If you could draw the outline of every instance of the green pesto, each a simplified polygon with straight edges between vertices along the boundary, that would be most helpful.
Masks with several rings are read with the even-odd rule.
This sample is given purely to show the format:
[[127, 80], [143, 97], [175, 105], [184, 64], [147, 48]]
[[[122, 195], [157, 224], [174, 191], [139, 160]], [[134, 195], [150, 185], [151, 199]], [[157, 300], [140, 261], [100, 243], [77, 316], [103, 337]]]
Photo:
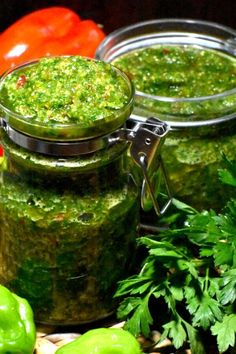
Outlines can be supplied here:
[[222, 208], [231, 197], [234, 192], [232, 187], [222, 184], [219, 179], [218, 170], [226, 168], [224, 157], [225, 156], [231, 161], [235, 161], [236, 142], [235, 125], [228, 128], [228, 131], [223, 130], [212, 136], [207, 135], [198, 136], [198, 133], [189, 136], [186, 132], [170, 132], [162, 149], [162, 157], [165, 163], [166, 168], [168, 172], [172, 192], [175, 197], [194, 207], [198, 210], [213, 208], [212, 209], [220, 211]]
[[0, 231], [1, 235], [0, 246], [0, 281], [29, 301], [34, 311], [36, 321], [49, 324], [77, 324], [96, 320], [105, 317], [113, 311], [115, 306], [113, 295], [118, 281], [128, 275], [132, 264], [132, 256], [135, 252], [136, 228], [138, 224], [139, 204], [139, 193], [129, 173], [126, 161], [126, 150], [123, 144], [114, 146], [107, 150], [88, 156], [83, 156], [61, 160], [30, 153], [14, 145], [5, 134], [2, 138], [5, 154], [9, 159], [4, 163], [0, 181]]
[[[236, 92], [232, 92], [236, 87], [236, 58], [216, 50], [190, 45], [163, 45], [159, 46], [146, 48], [131, 52], [116, 59], [113, 64], [125, 72], [133, 80], [137, 93], [135, 100], [135, 114], [146, 115], [156, 114], [161, 118], [169, 121], [174, 120], [189, 121], [211, 119], [234, 113], [236, 109]], [[138, 91], [152, 95], [152, 98], [137, 94]]]
[[110, 117], [115, 112], [123, 107], [129, 101], [129, 93], [127, 88], [127, 84], [122, 76], [118, 75], [117, 71], [108, 63], [100, 62], [77, 56], [69, 57], [50, 57], [41, 59], [36, 65], [31, 65], [12, 72], [1, 82], [0, 91], [2, 104], [14, 112], [27, 117], [31, 117], [31, 122], [40, 123], [48, 125], [57, 124], [81, 124], [88, 125], [95, 121]]
[[236, 87], [236, 60], [232, 56], [224, 54], [218, 51], [201, 48], [196, 46], [179, 45], [150, 47], [133, 51], [114, 60], [113, 64], [126, 72], [134, 80], [136, 89], [143, 92], [154, 95], [177, 98], [189, 98], [207, 96], [218, 94], [232, 89]]
[[[184, 128], [174, 129], [169, 132], [162, 148], [162, 156], [169, 175], [172, 194], [177, 198], [199, 209], [213, 208], [217, 210], [221, 209], [232, 194], [232, 188], [222, 185], [218, 176], [218, 169], [225, 168], [223, 154], [230, 160], [235, 160], [236, 136], [235, 119], [218, 125], [211, 124], [197, 128], [187, 128], [188, 122], [203, 121], [223, 117], [228, 114], [235, 115], [236, 109], [236, 92], [229, 95], [224, 95], [224, 91], [235, 90], [236, 86], [236, 58], [218, 51], [190, 45], [161, 45], [154, 47], [144, 48], [129, 53], [116, 59], [113, 64], [125, 71], [134, 82], [136, 89], [152, 95], [159, 95], [158, 99], [147, 97], [147, 98], [136, 95], [134, 112], [139, 116], [156, 116], [166, 121], [187, 124]], [[180, 99], [205, 97], [219, 94], [212, 100], [208, 99], [202, 100], [177, 100]], [[162, 96], [174, 99], [167, 101], [161, 100]]]
[[[36, 321], [48, 324], [62, 325], [78, 324], [97, 320], [107, 316], [114, 311], [115, 304], [113, 297], [117, 281], [127, 276], [132, 264], [132, 256], [135, 252], [136, 229], [139, 216], [138, 190], [130, 174], [127, 159], [127, 146], [125, 142], [114, 144], [105, 149], [90, 154], [64, 158], [47, 156], [28, 151], [14, 144], [2, 129], [1, 140], [5, 154], [0, 181], [0, 282], [28, 300], [34, 311]], [[109, 64], [78, 57], [46, 58], [35, 64], [13, 72], [6, 77], [1, 85], [1, 103], [10, 110], [20, 114], [20, 118], [11, 113], [7, 117], [9, 124], [27, 134], [50, 138], [55, 137], [73, 139], [90, 137], [113, 131], [114, 126], [109, 124], [104, 128], [105, 123], [118, 119], [118, 126], [122, 125], [129, 111], [119, 112], [131, 99], [131, 91], [126, 79]], [[57, 132], [57, 125], [63, 128]], [[33, 127], [28, 128], [28, 120]], [[85, 129], [81, 135], [81, 127]], [[68, 130], [68, 125], [73, 127]]]

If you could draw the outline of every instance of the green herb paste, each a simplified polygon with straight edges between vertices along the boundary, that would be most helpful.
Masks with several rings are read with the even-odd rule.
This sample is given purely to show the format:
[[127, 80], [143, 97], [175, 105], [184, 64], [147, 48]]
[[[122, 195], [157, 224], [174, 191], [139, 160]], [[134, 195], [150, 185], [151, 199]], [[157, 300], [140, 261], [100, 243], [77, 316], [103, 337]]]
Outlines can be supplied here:
[[28, 300], [33, 308], [36, 321], [51, 324], [77, 324], [96, 320], [105, 317], [114, 310], [115, 304], [112, 298], [118, 281], [128, 275], [131, 268], [135, 247], [139, 210], [139, 193], [126, 167], [126, 149], [123, 144], [114, 145], [111, 149], [85, 156], [63, 159], [57, 159], [28, 152], [12, 143], [4, 133], [2, 140], [7, 160], [3, 165], [0, 184], [0, 282]]
[[127, 84], [123, 77], [119, 75], [110, 64], [98, 61], [91, 60], [78, 56], [64, 57], [50, 57], [41, 59], [36, 65], [32, 65], [13, 72], [6, 76], [0, 87], [1, 100], [6, 107], [23, 116], [31, 117], [31, 122], [36, 122], [49, 125], [53, 124], [80, 124], [87, 125], [94, 121], [102, 119], [106, 117], [111, 117], [111, 114], [122, 108], [129, 101], [129, 93], [127, 89]]
[[136, 89], [145, 93], [160, 96], [179, 98], [189, 98], [207, 96], [218, 94], [236, 88], [236, 59], [230, 56], [214, 50], [208, 50], [193, 46], [170, 46], [164, 46], [150, 47], [131, 52], [115, 60], [113, 64], [123, 70], [133, 79]]
[[[160, 45], [162, 46], [150, 47], [131, 52], [116, 59], [113, 64], [125, 72], [133, 80], [137, 92], [135, 100], [135, 113], [147, 116], [152, 114], [156, 114], [161, 118], [169, 121], [174, 120], [189, 121], [211, 119], [234, 113], [236, 109], [236, 93], [230, 91], [236, 88], [236, 58], [219, 51], [191, 45]], [[144, 92], [146, 96], [142, 94], [140, 96], [139, 92]]]
[[[236, 115], [236, 95], [234, 91], [236, 87], [236, 58], [220, 51], [192, 45], [178, 45], [161, 45], [132, 51], [114, 60], [113, 64], [125, 72], [133, 80], [136, 90], [153, 96], [136, 95], [134, 112], [143, 117], [153, 116], [171, 122], [182, 123], [183, 128], [173, 128], [167, 135], [162, 151], [162, 156], [167, 170], [169, 174], [172, 193], [177, 198], [195, 207], [200, 210], [206, 208], [221, 209], [232, 193], [232, 188], [222, 185], [219, 180], [218, 170], [225, 167], [224, 160], [224, 155], [231, 160], [236, 160], [235, 149], [236, 134], [235, 119], [221, 124], [212, 124], [191, 128], [186, 128], [189, 122], [209, 120], [223, 117], [227, 115]], [[208, 99], [205, 97], [214, 95], [214, 99]], [[233, 93], [225, 96], [226, 91]], [[205, 96], [204, 100], [198, 99]], [[162, 98], [170, 98], [166, 100]]]
[[225, 169], [227, 165], [224, 159], [225, 155], [231, 161], [236, 161], [236, 157], [235, 153], [236, 149], [236, 129], [234, 124], [229, 126], [228, 131], [220, 130], [211, 136], [207, 135], [199, 136], [198, 132], [188, 135], [186, 131], [180, 132], [173, 131], [169, 133], [162, 148], [162, 157], [165, 163], [166, 168], [168, 172], [172, 192], [175, 197], [194, 207], [198, 210], [209, 209], [211, 208], [220, 211], [222, 208], [231, 197], [234, 192], [232, 187], [228, 185], [224, 185], [220, 182], [218, 173], [219, 169]]
[[[110, 314], [114, 309], [113, 295], [118, 281], [127, 276], [132, 264], [136, 241], [136, 230], [139, 220], [139, 191], [130, 173], [126, 142], [120, 142], [93, 153], [63, 158], [38, 154], [19, 147], [10, 140], [3, 128], [1, 134], [1, 143], [4, 148], [4, 162], [2, 166], [0, 184], [0, 281], [20, 295], [28, 299], [33, 308], [36, 321], [57, 325], [78, 324], [100, 319]], [[96, 134], [104, 126], [102, 119], [116, 120], [119, 111], [129, 100], [130, 92], [126, 81], [108, 64], [75, 57], [69, 58], [48, 58], [40, 60], [37, 64], [15, 72], [6, 77], [1, 87], [5, 106], [21, 115], [30, 115], [30, 122], [37, 123], [34, 131], [40, 130], [40, 123], [51, 127], [47, 132], [49, 139], [54, 133], [54, 125], [75, 123], [72, 133], [78, 125], [85, 126], [93, 124], [95, 120], [100, 123], [93, 129]]]

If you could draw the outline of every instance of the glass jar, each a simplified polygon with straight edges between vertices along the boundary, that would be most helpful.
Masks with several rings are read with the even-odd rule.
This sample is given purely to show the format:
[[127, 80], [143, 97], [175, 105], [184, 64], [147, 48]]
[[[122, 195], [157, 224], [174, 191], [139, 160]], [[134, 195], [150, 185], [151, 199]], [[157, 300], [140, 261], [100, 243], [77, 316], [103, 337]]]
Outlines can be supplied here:
[[[152, 116], [167, 122], [170, 128], [162, 150], [162, 156], [168, 172], [173, 196], [201, 210], [207, 208], [221, 209], [232, 194], [232, 189], [228, 186], [222, 185], [218, 177], [218, 170], [225, 167], [225, 156], [231, 160], [236, 160], [235, 150], [236, 146], [236, 87], [219, 93], [203, 95], [196, 97], [174, 97], [174, 95], [159, 95], [148, 92], [144, 89], [136, 89], [135, 96], [135, 106], [131, 119], [141, 122]], [[168, 55], [169, 49], [174, 47], [198, 49], [201, 53], [206, 52], [217, 53], [222, 56], [227, 56], [236, 67], [236, 32], [232, 29], [215, 23], [185, 19], [162, 19], [142, 22], [119, 29], [108, 35], [98, 48], [96, 58], [109, 62], [123, 70], [119, 62], [121, 58], [135, 52], [140, 59], [139, 51], [147, 52], [151, 48], [163, 48], [163, 55]], [[137, 80], [132, 70], [136, 66], [133, 60], [127, 60], [126, 72], [133, 80], [135, 85], [139, 87], [139, 80], [148, 82], [150, 74], [146, 68]], [[180, 79], [184, 79], [184, 74], [180, 66], [176, 73]], [[165, 74], [167, 78], [174, 67], [172, 62]], [[158, 85], [164, 77], [160, 71], [160, 81], [156, 80], [154, 84]], [[211, 76], [211, 68], [208, 64], [206, 71]], [[222, 74], [226, 69], [222, 67]], [[191, 64], [194, 68], [194, 59]], [[170, 83], [165, 84], [170, 87]]]
[[120, 144], [90, 156], [70, 158], [52, 158], [24, 150], [10, 141], [6, 133], [2, 133], [2, 141], [6, 158], [6, 164], [2, 173], [0, 193], [1, 257], [1, 270], [0, 281], [20, 295], [28, 299], [33, 308], [37, 321], [50, 324], [77, 324], [102, 318], [110, 314], [114, 307], [112, 296], [117, 281], [129, 273], [134, 254], [136, 231], [139, 220], [138, 190], [127, 168], [126, 161], [126, 145]]
[[[123, 80], [128, 96], [127, 101], [108, 118], [88, 125], [55, 123], [49, 127], [46, 123], [37, 122], [10, 109], [10, 102], [4, 99], [2, 86], [10, 74], [19, 75], [20, 81], [28, 75], [26, 71], [38, 66], [38, 60], [7, 72], [1, 79], [1, 143], [4, 149], [4, 160], [2, 164], [0, 186], [0, 282], [29, 301], [34, 311], [36, 322], [52, 325], [69, 325], [80, 324], [104, 318], [113, 312], [115, 305], [113, 297], [117, 281], [127, 276], [131, 270], [135, 256], [135, 249], [137, 230], [139, 223], [140, 201], [139, 175], [132, 161], [138, 162], [139, 154], [144, 148], [138, 149], [136, 135], [141, 132], [139, 123], [134, 131], [127, 129], [125, 123], [132, 109], [133, 99], [133, 87], [128, 78], [118, 70], [112, 68], [112, 74]], [[132, 151], [133, 161], [126, 151], [130, 145]], [[149, 138], [148, 149], [151, 141]]]

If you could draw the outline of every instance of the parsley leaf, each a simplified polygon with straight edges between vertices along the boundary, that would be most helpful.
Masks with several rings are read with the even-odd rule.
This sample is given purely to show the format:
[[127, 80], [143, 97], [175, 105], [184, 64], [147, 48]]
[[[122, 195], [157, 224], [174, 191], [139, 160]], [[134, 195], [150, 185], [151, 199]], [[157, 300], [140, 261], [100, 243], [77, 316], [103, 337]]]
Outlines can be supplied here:
[[198, 331], [192, 326], [189, 323], [185, 322], [185, 325], [190, 343], [190, 348], [192, 353], [202, 354], [206, 354], [205, 348], [200, 337], [200, 335]]
[[228, 184], [232, 186], [236, 187], [236, 164], [227, 159], [225, 155], [224, 157], [224, 160], [226, 165], [226, 169], [220, 169], [218, 173], [220, 178], [223, 183]]
[[183, 344], [187, 337], [187, 335], [182, 323], [178, 318], [177, 320], [173, 320], [164, 325], [164, 331], [163, 335], [164, 337], [168, 337], [172, 339], [174, 345], [176, 349], [180, 348]]
[[118, 309], [117, 315], [119, 319], [123, 319], [124, 317], [129, 316], [132, 312], [132, 316], [126, 321], [125, 325], [125, 329], [128, 330], [136, 336], [141, 333], [147, 337], [150, 333], [150, 326], [153, 322], [153, 320], [149, 310], [149, 302], [150, 294], [147, 294], [143, 300], [139, 297], [133, 298], [129, 298], [122, 302], [122, 303]]
[[222, 277], [220, 280], [219, 284], [221, 287], [221, 292], [219, 296], [220, 303], [223, 305], [232, 304], [236, 301], [236, 269], [232, 269], [228, 271], [224, 273], [223, 273]]
[[222, 321], [220, 322], [216, 322], [215, 325], [211, 327], [211, 331], [213, 335], [217, 336], [217, 341], [220, 353], [221, 352], [225, 352], [230, 346], [234, 347], [235, 343], [236, 331], [236, 314], [231, 314], [229, 315], [225, 315]]
[[192, 316], [192, 320], [193, 326], [201, 327], [206, 330], [213, 322], [214, 324], [216, 320], [222, 320], [222, 312], [219, 303], [214, 299], [210, 297], [208, 293], [204, 292], [201, 296], [202, 297], [196, 297], [192, 298], [190, 303], [188, 304], [187, 308]]
[[129, 282], [124, 282], [120, 281], [118, 284], [118, 288], [116, 292], [115, 297], [121, 296], [127, 294], [132, 294], [130, 295], [138, 294], [142, 294], [146, 292], [152, 285], [152, 282], [149, 277], [141, 276], [137, 276], [139, 277], [134, 276], [129, 278]]

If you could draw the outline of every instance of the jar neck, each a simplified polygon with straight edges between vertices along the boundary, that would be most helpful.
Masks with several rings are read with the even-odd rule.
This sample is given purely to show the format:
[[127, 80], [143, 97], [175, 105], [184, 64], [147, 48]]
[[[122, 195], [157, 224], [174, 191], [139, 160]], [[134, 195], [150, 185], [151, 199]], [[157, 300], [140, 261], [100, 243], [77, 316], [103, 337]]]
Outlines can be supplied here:
[[69, 187], [78, 189], [78, 180], [81, 191], [91, 187], [99, 186], [99, 189], [104, 188], [108, 188], [117, 184], [121, 181], [126, 171], [126, 155], [127, 144], [123, 143], [118, 143], [113, 146], [95, 153], [71, 158], [48, 157], [48, 156], [31, 152], [24, 149], [11, 142], [7, 135], [3, 132], [2, 137], [2, 142], [7, 162], [6, 174], [30, 183], [52, 187], [55, 186], [62, 188]]

